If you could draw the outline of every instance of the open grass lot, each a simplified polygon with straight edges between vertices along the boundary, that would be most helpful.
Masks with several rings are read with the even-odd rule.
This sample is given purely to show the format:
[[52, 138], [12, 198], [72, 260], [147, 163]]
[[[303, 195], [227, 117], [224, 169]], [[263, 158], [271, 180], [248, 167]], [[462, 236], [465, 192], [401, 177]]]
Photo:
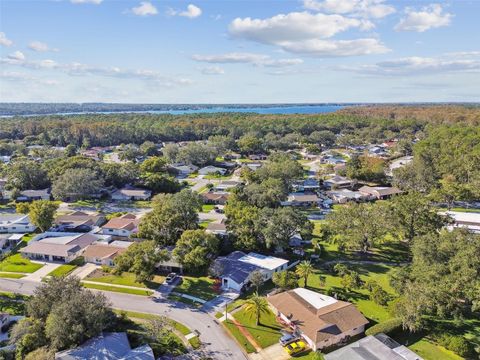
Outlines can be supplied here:
[[236, 340], [239, 344], [247, 353], [251, 353], [255, 352], [255, 348], [251, 344], [244, 336], [237, 327], [236, 325], [228, 321], [222, 323], [228, 330], [230, 333]]
[[44, 266], [40, 264], [33, 263], [28, 259], [22, 257], [21, 254], [15, 254], [8, 257], [1, 262], [0, 263], [0, 271], [10, 272], [27, 273], [33, 273]]
[[100, 270], [96, 270], [88, 276], [85, 280], [99, 282], [109, 284], [129, 286], [143, 288], [147, 288], [156, 289], [164, 282], [165, 278], [159, 275], [155, 275], [152, 281], [144, 283], [137, 282], [134, 274], [132, 273], [125, 272], [121, 275], [117, 275], [106, 273]]
[[207, 277], [197, 277], [183, 276], [183, 282], [175, 287], [174, 291], [180, 293], [187, 294], [207, 301], [212, 299], [218, 295], [214, 288], [214, 279]]
[[153, 294], [153, 291], [148, 290], [134, 289], [118, 287], [106, 285], [102, 285], [86, 283], [82, 283], [82, 285], [86, 288], [94, 289], [98, 290], [123, 293], [137, 295], [145, 296], [149, 296]]
[[270, 311], [261, 314], [260, 319], [258, 326], [255, 323], [255, 317], [248, 314], [242, 309], [234, 313], [234, 318], [240, 323], [244, 326], [244, 327], [252, 336], [263, 349], [276, 343], [277, 343], [281, 336], [280, 330], [282, 329], [281, 325], [277, 323], [275, 315]]
[[2, 272], [4, 273], [0, 273], [0, 278], [8, 278], [19, 279], [25, 277], [26, 275], [19, 273], [8, 273]]

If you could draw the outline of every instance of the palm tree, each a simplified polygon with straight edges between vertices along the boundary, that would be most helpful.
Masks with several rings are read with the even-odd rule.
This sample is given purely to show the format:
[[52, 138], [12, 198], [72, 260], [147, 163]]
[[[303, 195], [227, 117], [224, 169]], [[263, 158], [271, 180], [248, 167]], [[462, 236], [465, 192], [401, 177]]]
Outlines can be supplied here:
[[260, 317], [261, 313], [268, 313], [269, 309], [269, 307], [265, 297], [259, 296], [257, 292], [255, 292], [245, 303], [244, 309], [245, 313], [256, 317], [256, 326], [260, 325], [259, 324]]
[[310, 261], [305, 260], [298, 264], [295, 271], [298, 276], [304, 279], [304, 287], [307, 287], [307, 283], [309, 275], [313, 272], [314, 268]]

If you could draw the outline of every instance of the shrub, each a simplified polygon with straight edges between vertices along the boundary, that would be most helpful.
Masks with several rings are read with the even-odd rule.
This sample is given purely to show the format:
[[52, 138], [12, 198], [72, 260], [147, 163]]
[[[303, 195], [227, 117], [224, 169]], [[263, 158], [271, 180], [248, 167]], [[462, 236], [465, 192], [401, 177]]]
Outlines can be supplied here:
[[371, 327], [365, 331], [366, 336], [367, 335], [375, 335], [379, 333], [383, 333], [388, 334], [393, 332], [394, 331], [399, 329], [402, 325], [402, 320], [399, 318], [393, 318], [377, 324]]
[[463, 357], [467, 357], [472, 352], [472, 348], [469, 342], [462, 336], [454, 335], [444, 334], [437, 338], [437, 342], [442, 346], [449, 350], [450, 350]]

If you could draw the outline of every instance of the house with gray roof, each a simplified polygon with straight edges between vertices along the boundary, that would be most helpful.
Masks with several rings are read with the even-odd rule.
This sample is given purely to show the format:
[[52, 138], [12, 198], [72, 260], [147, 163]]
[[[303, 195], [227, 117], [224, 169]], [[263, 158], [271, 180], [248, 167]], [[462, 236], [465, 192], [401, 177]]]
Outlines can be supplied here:
[[155, 359], [152, 348], [147, 344], [138, 347], [133, 349], [131, 348], [126, 332], [119, 332], [115, 333], [103, 333], [97, 337], [91, 339], [76, 348], [55, 353], [55, 360], [82, 360], [86, 359], [93, 360], [153, 360]]
[[0, 213], [0, 233], [30, 233], [36, 230], [36, 226], [31, 223], [28, 215], [22, 214]]
[[372, 336], [368, 336], [355, 342], [345, 346], [328, 354], [324, 355], [325, 360], [397, 360], [422, 360], [424, 359], [406, 347], [398, 343], [383, 333]]
[[248, 286], [251, 273], [258, 270], [263, 273], [265, 282], [272, 278], [273, 273], [286, 270], [288, 264], [288, 260], [283, 259], [251, 252], [252, 253], [246, 254], [240, 251], [235, 251], [224, 257], [218, 257], [214, 262], [213, 268], [219, 272], [218, 277], [221, 279], [222, 289], [231, 289], [235, 291], [240, 291]]

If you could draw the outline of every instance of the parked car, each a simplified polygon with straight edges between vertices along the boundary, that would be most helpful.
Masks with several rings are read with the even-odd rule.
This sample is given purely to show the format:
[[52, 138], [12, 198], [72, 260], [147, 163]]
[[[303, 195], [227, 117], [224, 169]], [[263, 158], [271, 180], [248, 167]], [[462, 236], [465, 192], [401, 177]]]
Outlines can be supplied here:
[[177, 274], [172, 272], [168, 274], [165, 280], [167, 284], [171, 284], [176, 280], [178, 275]]
[[282, 346], [286, 346], [286, 345], [295, 341], [298, 340], [298, 337], [290, 333], [286, 333], [286, 334], [282, 336], [279, 340], [279, 341]]
[[284, 348], [290, 356], [291, 355], [297, 354], [303, 352], [306, 348], [306, 343], [300, 340], [286, 345]]

